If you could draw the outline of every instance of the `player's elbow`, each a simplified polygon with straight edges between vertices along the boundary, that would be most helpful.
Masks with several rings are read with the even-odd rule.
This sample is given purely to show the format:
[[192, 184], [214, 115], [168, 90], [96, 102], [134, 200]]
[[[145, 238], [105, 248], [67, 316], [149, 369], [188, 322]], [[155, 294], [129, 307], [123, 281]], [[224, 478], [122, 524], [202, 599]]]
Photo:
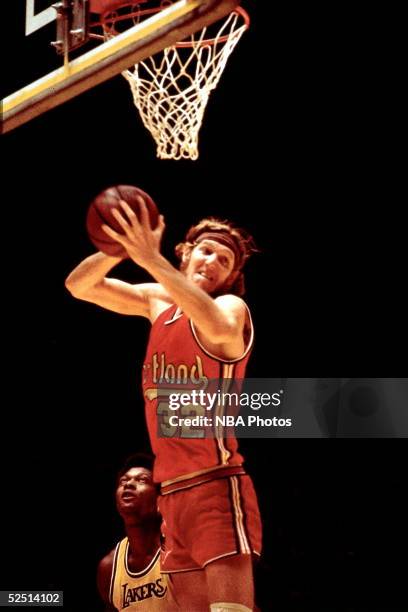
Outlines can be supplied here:
[[70, 292], [72, 296], [78, 299], [87, 299], [87, 295], [89, 294], [89, 288], [83, 286], [83, 284], [70, 276], [69, 275], [65, 281], [65, 285], [66, 289]]
[[73, 297], [80, 298], [81, 291], [80, 286], [80, 284], [75, 282], [71, 277], [72, 276], [68, 276], [65, 281], [65, 288], [70, 292]]
[[65, 280], [65, 287], [75, 298], [76, 288], [76, 284], [69, 275]]

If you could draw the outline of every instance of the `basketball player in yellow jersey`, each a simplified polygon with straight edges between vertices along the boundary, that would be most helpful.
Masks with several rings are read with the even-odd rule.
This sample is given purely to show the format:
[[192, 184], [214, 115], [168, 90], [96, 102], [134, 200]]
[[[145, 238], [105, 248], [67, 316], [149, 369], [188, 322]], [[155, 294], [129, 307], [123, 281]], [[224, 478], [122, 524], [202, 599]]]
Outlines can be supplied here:
[[160, 527], [161, 519], [157, 509], [157, 500], [158, 490], [152, 479], [152, 462], [148, 456], [133, 455], [118, 474], [116, 493], [116, 503], [117, 509], [124, 522], [126, 535], [108, 555], [101, 560], [98, 567], [97, 581], [99, 593], [106, 605], [106, 611], [120, 611], [124, 610], [144, 612], [170, 612], [178, 609], [173, 602], [165, 574], [160, 574]]

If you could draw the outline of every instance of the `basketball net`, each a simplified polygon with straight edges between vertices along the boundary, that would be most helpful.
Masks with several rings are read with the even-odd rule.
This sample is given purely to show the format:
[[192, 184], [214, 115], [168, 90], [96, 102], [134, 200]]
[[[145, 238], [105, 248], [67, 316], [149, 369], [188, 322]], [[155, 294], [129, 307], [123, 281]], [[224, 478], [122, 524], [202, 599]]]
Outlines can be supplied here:
[[[243, 9], [239, 7], [224, 19], [193, 34], [189, 38], [142, 61], [122, 73], [130, 85], [134, 102], [145, 126], [151, 133], [157, 145], [157, 157], [164, 159], [190, 159], [194, 160], [198, 158], [198, 137], [204, 114], [210, 93], [217, 85], [231, 53], [249, 24], [249, 17]], [[158, 12], [163, 6], [150, 9], [134, 4], [121, 6], [118, 8], [129, 10], [125, 17], [118, 9], [102, 14], [102, 21], [105, 37], [109, 38], [119, 33], [116, 26], [123, 19], [132, 19], [134, 25], [139, 23], [144, 13]]]

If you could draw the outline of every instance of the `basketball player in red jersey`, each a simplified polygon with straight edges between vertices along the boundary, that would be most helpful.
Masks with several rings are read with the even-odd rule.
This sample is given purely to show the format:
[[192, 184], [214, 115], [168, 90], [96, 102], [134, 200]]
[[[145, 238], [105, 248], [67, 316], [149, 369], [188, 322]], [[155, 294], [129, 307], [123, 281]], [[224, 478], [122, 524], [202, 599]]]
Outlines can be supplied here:
[[104, 225], [105, 232], [120, 243], [134, 262], [148, 271], [157, 282], [133, 285], [105, 276], [122, 259], [97, 253], [85, 259], [67, 278], [66, 285], [73, 295], [119, 313], [145, 316], [152, 322], [152, 328], [144, 365], [143, 383], [147, 421], [152, 447], [155, 454], [154, 480], [162, 485], [159, 506], [163, 518], [162, 529], [164, 540], [161, 557], [161, 570], [168, 574], [180, 608], [188, 611], [246, 612], [254, 609], [252, 558], [261, 550], [261, 525], [256, 497], [250, 478], [245, 473], [235, 438], [165, 438], [158, 435], [158, 414], [162, 407], [157, 386], [179, 380], [195, 383], [200, 379], [222, 379], [243, 378], [253, 339], [253, 330], [249, 310], [240, 296], [243, 292], [243, 266], [254, 249], [251, 237], [228, 222], [206, 219], [190, 229], [184, 242], [175, 249], [181, 260], [180, 270], [175, 269], [160, 253], [160, 242], [165, 225], [162, 216], [156, 229], [150, 229], [147, 208], [141, 200], [141, 222], [126, 203], [121, 201], [122, 212], [112, 212], [124, 231], [123, 236]]

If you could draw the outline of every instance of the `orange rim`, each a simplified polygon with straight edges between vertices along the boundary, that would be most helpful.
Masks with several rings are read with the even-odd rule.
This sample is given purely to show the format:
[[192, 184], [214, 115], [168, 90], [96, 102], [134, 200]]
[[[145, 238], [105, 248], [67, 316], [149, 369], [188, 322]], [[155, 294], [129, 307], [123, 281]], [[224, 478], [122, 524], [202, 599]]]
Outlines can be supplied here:
[[[125, 15], [115, 14], [115, 11], [128, 7], [140, 5], [147, 0], [139, 0], [139, 3], [133, 2], [128, 2], [117, 4], [106, 10], [101, 15], [99, 21], [91, 24], [92, 28], [100, 26], [114, 35], [120, 34], [115, 30], [115, 24], [133, 18], [155, 14], [163, 10], [161, 7], [153, 8], [140, 9], [136, 11], [132, 11]], [[218, 38], [209, 38], [194, 42], [190, 41], [181, 41], [173, 45], [180, 48], [187, 47], [193, 47], [199, 44], [199, 46], [210, 46], [216, 43], [225, 43], [230, 37], [230, 35], [225, 35]], [[250, 25], [250, 19], [248, 14], [242, 7], [238, 6], [233, 10], [231, 14], [235, 13], [243, 18], [245, 29], [248, 29]]]

